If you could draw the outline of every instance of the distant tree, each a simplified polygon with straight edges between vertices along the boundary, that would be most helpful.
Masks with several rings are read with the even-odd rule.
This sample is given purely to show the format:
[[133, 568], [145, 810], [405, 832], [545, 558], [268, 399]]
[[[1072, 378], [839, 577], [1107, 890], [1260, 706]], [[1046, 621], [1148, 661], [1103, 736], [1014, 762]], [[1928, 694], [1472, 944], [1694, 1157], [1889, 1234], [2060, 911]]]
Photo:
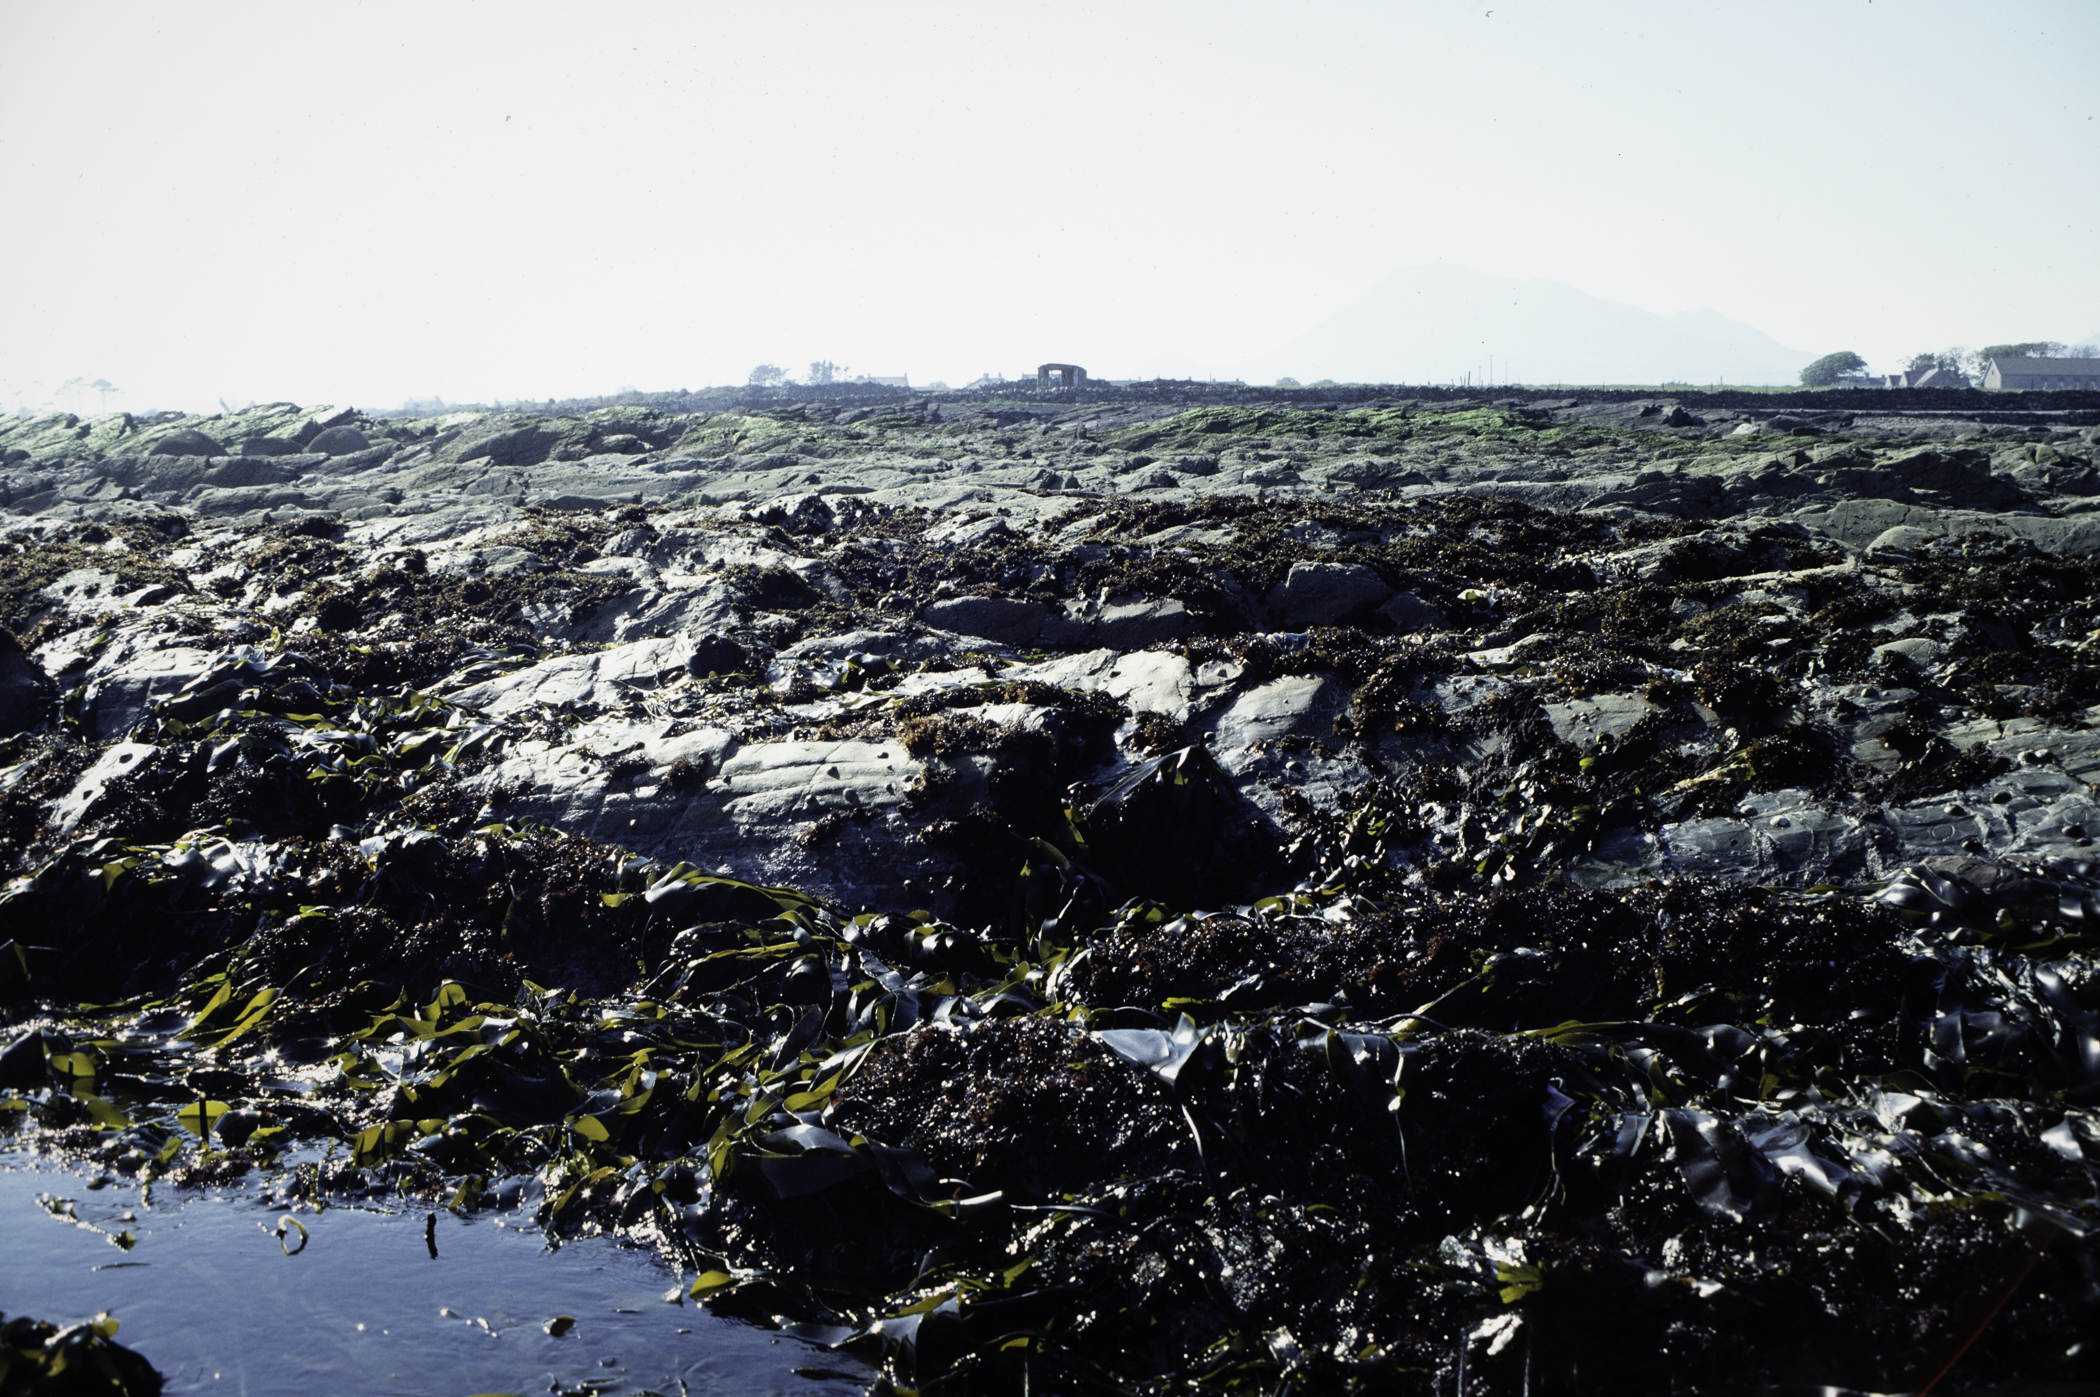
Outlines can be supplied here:
[[808, 381], [812, 384], [831, 384], [837, 381], [843, 371], [841, 367], [829, 361], [812, 361]]
[[1833, 385], [1841, 375], [1856, 372], [1866, 367], [1866, 361], [1854, 351], [1842, 351], [1822, 356], [1800, 371], [1800, 381], [1804, 386], [1821, 387]]
[[2039, 341], [1990, 345], [1978, 351], [1980, 359], [1987, 363], [1990, 359], [2003, 358], [2047, 358], [2063, 356], [2067, 347], [2060, 342]]
[[1302, 386], [1297, 379], [1287, 377], [1283, 377], [1276, 380], [1273, 386], [1277, 388], [1297, 388]]
[[1922, 353], [1913, 357], [1906, 366], [1910, 372], [1920, 373], [1935, 369], [1966, 373], [1971, 371], [1974, 354], [1959, 346], [1935, 353]]
[[775, 386], [781, 383], [786, 377], [785, 371], [773, 364], [760, 364], [751, 370], [747, 382], [749, 386]]

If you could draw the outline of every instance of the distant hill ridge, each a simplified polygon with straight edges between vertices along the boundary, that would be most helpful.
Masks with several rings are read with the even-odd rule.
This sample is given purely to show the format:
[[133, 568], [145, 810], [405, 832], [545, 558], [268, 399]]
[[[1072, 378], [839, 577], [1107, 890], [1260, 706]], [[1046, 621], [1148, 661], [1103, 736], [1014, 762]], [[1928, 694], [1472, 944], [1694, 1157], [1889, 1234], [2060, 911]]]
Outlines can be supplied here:
[[1412, 383], [1449, 383], [1470, 372], [1478, 385], [1493, 355], [1495, 381], [1531, 384], [1587, 383], [1790, 384], [1814, 355], [1786, 347], [1754, 327], [1704, 309], [1662, 315], [1546, 280], [1515, 280], [1441, 263], [1398, 271], [1350, 305], [1281, 347], [1239, 368], [1249, 381], [1295, 378]]

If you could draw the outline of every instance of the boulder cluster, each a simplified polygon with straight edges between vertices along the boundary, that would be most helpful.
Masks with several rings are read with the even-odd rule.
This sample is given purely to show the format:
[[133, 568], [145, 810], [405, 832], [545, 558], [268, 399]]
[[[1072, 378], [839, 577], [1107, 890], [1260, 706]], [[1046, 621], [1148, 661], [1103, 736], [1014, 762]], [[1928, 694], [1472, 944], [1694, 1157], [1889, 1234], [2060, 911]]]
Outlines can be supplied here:
[[276, 404], [222, 416], [0, 421], [0, 1002], [6, 1119], [105, 1167], [200, 1182], [273, 1167], [296, 1140], [343, 1141], [350, 1163], [294, 1177], [295, 1194], [411, 1194], [651, 1237], [711, 1303], [877, 1359], [905, 1387], [1063, 1390], [1666, 1391], [2094, 1380], [2100, 1289], [2086, 1237], [2100, 1222], [2100, 860], [2100, 406], [2062, 393], [1992, 403], [1908, 394], [1473, 396], [1445, 390], [1130, 391], [987, 394], [861, 390], [407, 417]]

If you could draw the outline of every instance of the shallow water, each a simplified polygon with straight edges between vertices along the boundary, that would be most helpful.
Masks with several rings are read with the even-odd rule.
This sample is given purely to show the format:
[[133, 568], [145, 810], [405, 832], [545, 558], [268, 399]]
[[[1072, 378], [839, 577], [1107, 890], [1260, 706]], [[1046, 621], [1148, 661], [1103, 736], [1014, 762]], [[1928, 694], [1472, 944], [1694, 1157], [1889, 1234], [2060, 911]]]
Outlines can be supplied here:
[[[437, 1212], [433, 1261], [425, 1237], [426, 1214], [332, 1207], [321, 1212], [265, 1201], [253, 1189], [198, 1192], [118, 1180], [96, 1189], [95, 1176], [58, 1169], [19, 1152], [0, 1153], [0, 1310], [65, 1324], [107, 1309], [122, 1325], [117, 1341], [138, 1350], [166, 1375], [169, 1393], [458, 1395], [563, 1391], [833, 1395], [862, 1392], [861, 1366], [850, 1360], [664, 1298], [687, 1282], [653, 1255], [603, 1239], [572, 1241], [551, 1252], [523, 1214], [468, 1218]], [[52, 1215], [38, 1195], [71, 1201], [82, 1226]], [[282, 1247], [276, 1231], [280, 1218], [296, 1218], [310, 1233], [303, 1250], [293, 1227]], [[561, 1338], [544, 1333], [545, 1321], [566, 1313], [576, 1322]], [[128, 1251], [110, 1239], [121, 1231], [138, 1238]], [[799, 1377], [796, 1367], [829, 1370], [834, 1377]]]

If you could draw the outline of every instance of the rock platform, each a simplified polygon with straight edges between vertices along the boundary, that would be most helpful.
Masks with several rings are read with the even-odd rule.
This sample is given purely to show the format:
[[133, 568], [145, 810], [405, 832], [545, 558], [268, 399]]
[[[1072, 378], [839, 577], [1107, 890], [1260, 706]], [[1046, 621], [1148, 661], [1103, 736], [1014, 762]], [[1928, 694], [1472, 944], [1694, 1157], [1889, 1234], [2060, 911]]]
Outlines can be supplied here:
[[[1731, 1303], [1803, 1306], [1798, 1277], [1862, 1326], [1898, 1302], [1871, 1277], [1811, 1260], [1822, 1236], [1878, 1234], [1891, 1273], [2011, 1275], [2039, 1225], [2086, 1236], [2100, 1151], [2100, 1001], [2089, 933], [2100, 912], [2100, 403], [2072, 393], [1566, 394], [1092, 387], [1064, 393], [768, 392], [420, 417], [276, 404], [218, 416], [0, 421], [0, 796], [20, 1088], [72, 1052], [64, 1004], [185, 993], [218, 1039], [309, 1045], [326, 1121], [229, 1078], [237, 1108], [356, 1143], [358, 1188], [469, 1188], [463, 1177], [531, 1176], [548, 1218], [645, 1231], [735, 1296], [878, 1351], [893, 1299], [976, 1199], [1034, 1244], [1043, 1290], [1000, 1281], [1029, 1323], [958, 1318], [941, 1360], [891, 1346], [898, 1381], [972, 1363], [996, 1387], [1025, 1350], [1069, 1385], [1183, 1381], [1214, 1358], [1248, 1381], [1380, 1382], [1400, 1371], [1502, 1373], [1512, 1336], [1579, 1367], [1598, 1296], [1626, 1281], [1624, 1332], [1653, 1347], [1675, 1324], [1783, 1381], [1888, 1389], [1932, 1377], [1894, 1348], [1847, 1356], [1835, 1330], [1799, 1363], [1729, 1337]], [[474, 1091], [376, 1046], [388, 1021], [419, 1043], [508, 1004], [541, 1046]], [[1115, 1211], [1208, 1238], [1175, 1339], [1136, 1336], [1160, 1255], [1100, 1230]], [[2042, 1336], [2097, 1307], [2065, 1278], [2007, 1331]], [[846, 1258], [792, 1199], [865, 1217], [866, 1255]], [[1123, 1309], [1088, 1320], [1057, 1298], [1094, 1276]], [[1921, 1353], [1974, 1308], [1953, 1280]], [[1290, 1184], [1276, 1141], [1304, 1150], [1311, 1183]], [[1791, 1280], [1760, 1272], [1755, 1239], [1788, 1255]]]

